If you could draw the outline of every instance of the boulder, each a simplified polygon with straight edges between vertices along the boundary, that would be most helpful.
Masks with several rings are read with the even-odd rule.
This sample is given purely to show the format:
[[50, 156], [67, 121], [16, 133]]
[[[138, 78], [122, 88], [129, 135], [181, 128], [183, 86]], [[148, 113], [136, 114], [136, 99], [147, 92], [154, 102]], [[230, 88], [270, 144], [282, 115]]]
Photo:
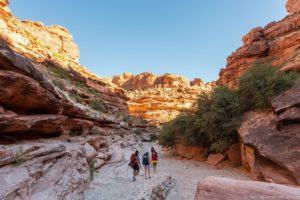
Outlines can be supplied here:
[[179, 156], [189, 159], [202, 160], [204, 160], [207, 152], [204, 148], [199, 147], [195, 146], [186, 146], [182, 144], [177, 144], [176, 147], [176, 151]]
[[240, 144], [234, 144], [229, 148], [228, 152], [227, 157], [228, 155], [228, 160], [236, 164], [241, 164], [241, 157]]
[[294, 200], [298, 200], [300, 195], [300, 189], [283, 185], [272, 183], [267, 183], [255, 181], [243, 181], [230, 179], [226, 178], [216, 177], [207, 177], [199, 183], [196, 191], [195, 200], [231, 200], [260, 199], [269, 199], [280, 200], [285, 199]]
[[219, 163], [225, 159], [225, 156], [224, 155], [219, 153], [220, 154], [210, 154], [208, 157], [206, 162], [211, 165], [217, 166]]
[[85, 143], [84, 148], [84, 150], [87, 162], [91, 162], [97, 155], [97, 151], [90, 145], [87, 143]]

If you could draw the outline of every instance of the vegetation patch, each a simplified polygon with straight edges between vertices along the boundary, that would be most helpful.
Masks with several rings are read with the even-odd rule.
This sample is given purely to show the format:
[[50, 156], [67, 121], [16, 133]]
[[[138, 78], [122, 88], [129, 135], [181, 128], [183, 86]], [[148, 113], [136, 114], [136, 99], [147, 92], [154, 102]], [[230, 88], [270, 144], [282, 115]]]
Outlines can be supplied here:
[[171, 146], [180, 141], [187, 145], [195, 145], [201, 147], [207, 148], [209, 152], [220, 153], [226, 152], [230, 146], [238, 141], [236, 129], [240, 126], [241, 115], [248, 110], [261, 109], [267, 109], [271, 108], [271, 100], [278, 95], [293, 85], [299, 74], [279, 71], [277, 68], [267, 64], [256, 64], [240, 78], [238, 89], [234, 90], [223, 86], [215, 87], [211, 94], [203, 93], [200, 94], [196, 103], [196, 108], [194, 112], [189, 114], [182, 114], [172, 121], [165, 124], [158, 138], [161, 145], [166, 146]]
[[92, 101], [91, 101], [89, 105], [90, 105], [90, 107], [98, 111], [105, 112], [106, 110], [106, 108], [104, 102], [101, 100], [94, 100]]
[[71, 130], [69, 134], [69, 135], [73, 137], [78, 136], [79, 136], [83, 133], [81, 131], [75, 130]]
[[95, 170], [96, 172], [95, 165], [95, 161], [90, 161], [89, 163], [88, 161], [88, 165], [90, 174], [90, 180], [92, 181], [94, 178]]
[[65, 90], [65, 86], [62, 81], [58, 80], [53, 80], [53, 84], [59, 88], [59, 89], [64, 90]]
[[24, 162], [24, 160], [22, 156], [23, 156], [23, 149], [21, 146], [17, 151], [14, 156], [14, 163], [17, 165], [19, 165]]

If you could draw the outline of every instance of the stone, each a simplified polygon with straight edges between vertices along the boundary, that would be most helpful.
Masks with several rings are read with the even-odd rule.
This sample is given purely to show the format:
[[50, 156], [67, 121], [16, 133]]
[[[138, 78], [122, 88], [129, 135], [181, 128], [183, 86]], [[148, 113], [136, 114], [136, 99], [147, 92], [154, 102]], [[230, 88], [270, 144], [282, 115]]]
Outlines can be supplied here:
[[234, 144], [229, 148], [227, 156], [228, 156], [228, 160], [238, 165], [241, 164], [241, 155], [240, 144], [236, 143], [238, 144]]
[[267, 183], [255, 181], [243, 181], [226, 178], [218, 177], [207, 177], [201, 181], [198, 185], [197, 190], [195, 196], [195, 200], [229, 200], [234, 199], [234, 200], [257, 199], [272, 199], [279, 200], [284, 199], [295, 200], [299, 199], [300, 193], [300, 188], [293, 187], [272, 183]]
[[225, 156], [224, 155], [219, 153], [220, 154], [210, 154], [208, 157], [206, 162], [211, 165], [217, 166], [219, 163], [225, 159]]
[[204, 160], [207, 152], [204, 148], [199, 147], [195, 146], [186, 146], [182, 144], [177, 144], [176, 147], [176, 151], [179, 156], [189, 159], [199, 160], [200, 161]]
[[280, 122], [276, 122], [276, 115], [272, 112], [250, 112], [245, 115], [242, 125], [238, 131], [241, 145], [242, 158], [242, 162], [245, 167], [247, 167], [256, 179], [271, 182], [286, 184], [299, 185], [300, 181], [300, 175], [299, 171], [300, 163], [300, 151], [299, 147], [300, 141], [300, 123], [292, 120], [287, 123], [284, 123], [285, 119], [281, 119]]
[[85, 158], [84, 154], [81, 150], [81, 144], [71, 144], [73, 145], [56, 140], [40, 140], [33, 142], [28, 142], [16, 145], [14, 144], [7, 146], [0, 145], [0, 163], [3, 165], [0, 168], [0, 177], [1, 181], [0, 186], [0, 199], [48, 199], [52, 200], [61, 199], [82, 199], [84, 196], [84, 190], [90, 182], [88, 165]]
[[90, 145], [88, 144], [90, 143], [85, 143], [84, 148], [84, 150], [87, 162], [91, 162], [97, 155], [97, 151]]

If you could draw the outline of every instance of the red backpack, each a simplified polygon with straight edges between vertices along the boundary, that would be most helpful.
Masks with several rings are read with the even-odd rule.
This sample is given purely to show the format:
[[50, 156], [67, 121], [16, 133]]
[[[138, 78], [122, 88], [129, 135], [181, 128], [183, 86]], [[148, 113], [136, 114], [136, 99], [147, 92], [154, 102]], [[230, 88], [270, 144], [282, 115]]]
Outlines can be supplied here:
[[153, 160], [157, 161], [158, 160], [158, 156], [156, 152], [152, 152], [152, 160]]

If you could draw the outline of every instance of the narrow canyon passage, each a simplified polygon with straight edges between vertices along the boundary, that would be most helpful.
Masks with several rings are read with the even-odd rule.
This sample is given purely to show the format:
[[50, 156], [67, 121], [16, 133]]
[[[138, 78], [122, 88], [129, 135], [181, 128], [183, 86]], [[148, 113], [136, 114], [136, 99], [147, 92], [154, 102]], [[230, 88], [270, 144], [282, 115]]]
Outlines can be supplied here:
[[[149, 143], [142, 143], [138, 145], [123, 149], [118, 146], [111, 147], [114, 151], [111, 161], [97, 172], [94, 179], [91, 183], [90, 187], [86, 192], [85, 199], [90, 200], [96, 199], [103, 200], [116, 200], [120, 199], [125, 200], [148, 199], [150, 193], [153, 187], [161, 183], [164, 177], [169, 175], [176, 179], [178, 186], [175, 191], [177, 195], [178, 199], [188, 200], [193, 199], [196, 191], [197, 183], [206, 177], [211, 176], [226, 177], [241, 180], [250, 180], [247, 174], [235, 169], [218, 169], [203, 162], [187, 160], [182, 160], [175, 157], [168, 152], [162, 151], [161, 147], [155, 144]], [[137, 149], [140, 151], [141, 155], [146, 151], [150, 151], [151, 146], [155, 146], [159, 154], [159, 162], [157, 174], [151, 174], [151, 179], [144, 179], [144, 169], [142, 168], [135, 182], [132, 181], [132, 169], [128, 166], [130, 154]]]

